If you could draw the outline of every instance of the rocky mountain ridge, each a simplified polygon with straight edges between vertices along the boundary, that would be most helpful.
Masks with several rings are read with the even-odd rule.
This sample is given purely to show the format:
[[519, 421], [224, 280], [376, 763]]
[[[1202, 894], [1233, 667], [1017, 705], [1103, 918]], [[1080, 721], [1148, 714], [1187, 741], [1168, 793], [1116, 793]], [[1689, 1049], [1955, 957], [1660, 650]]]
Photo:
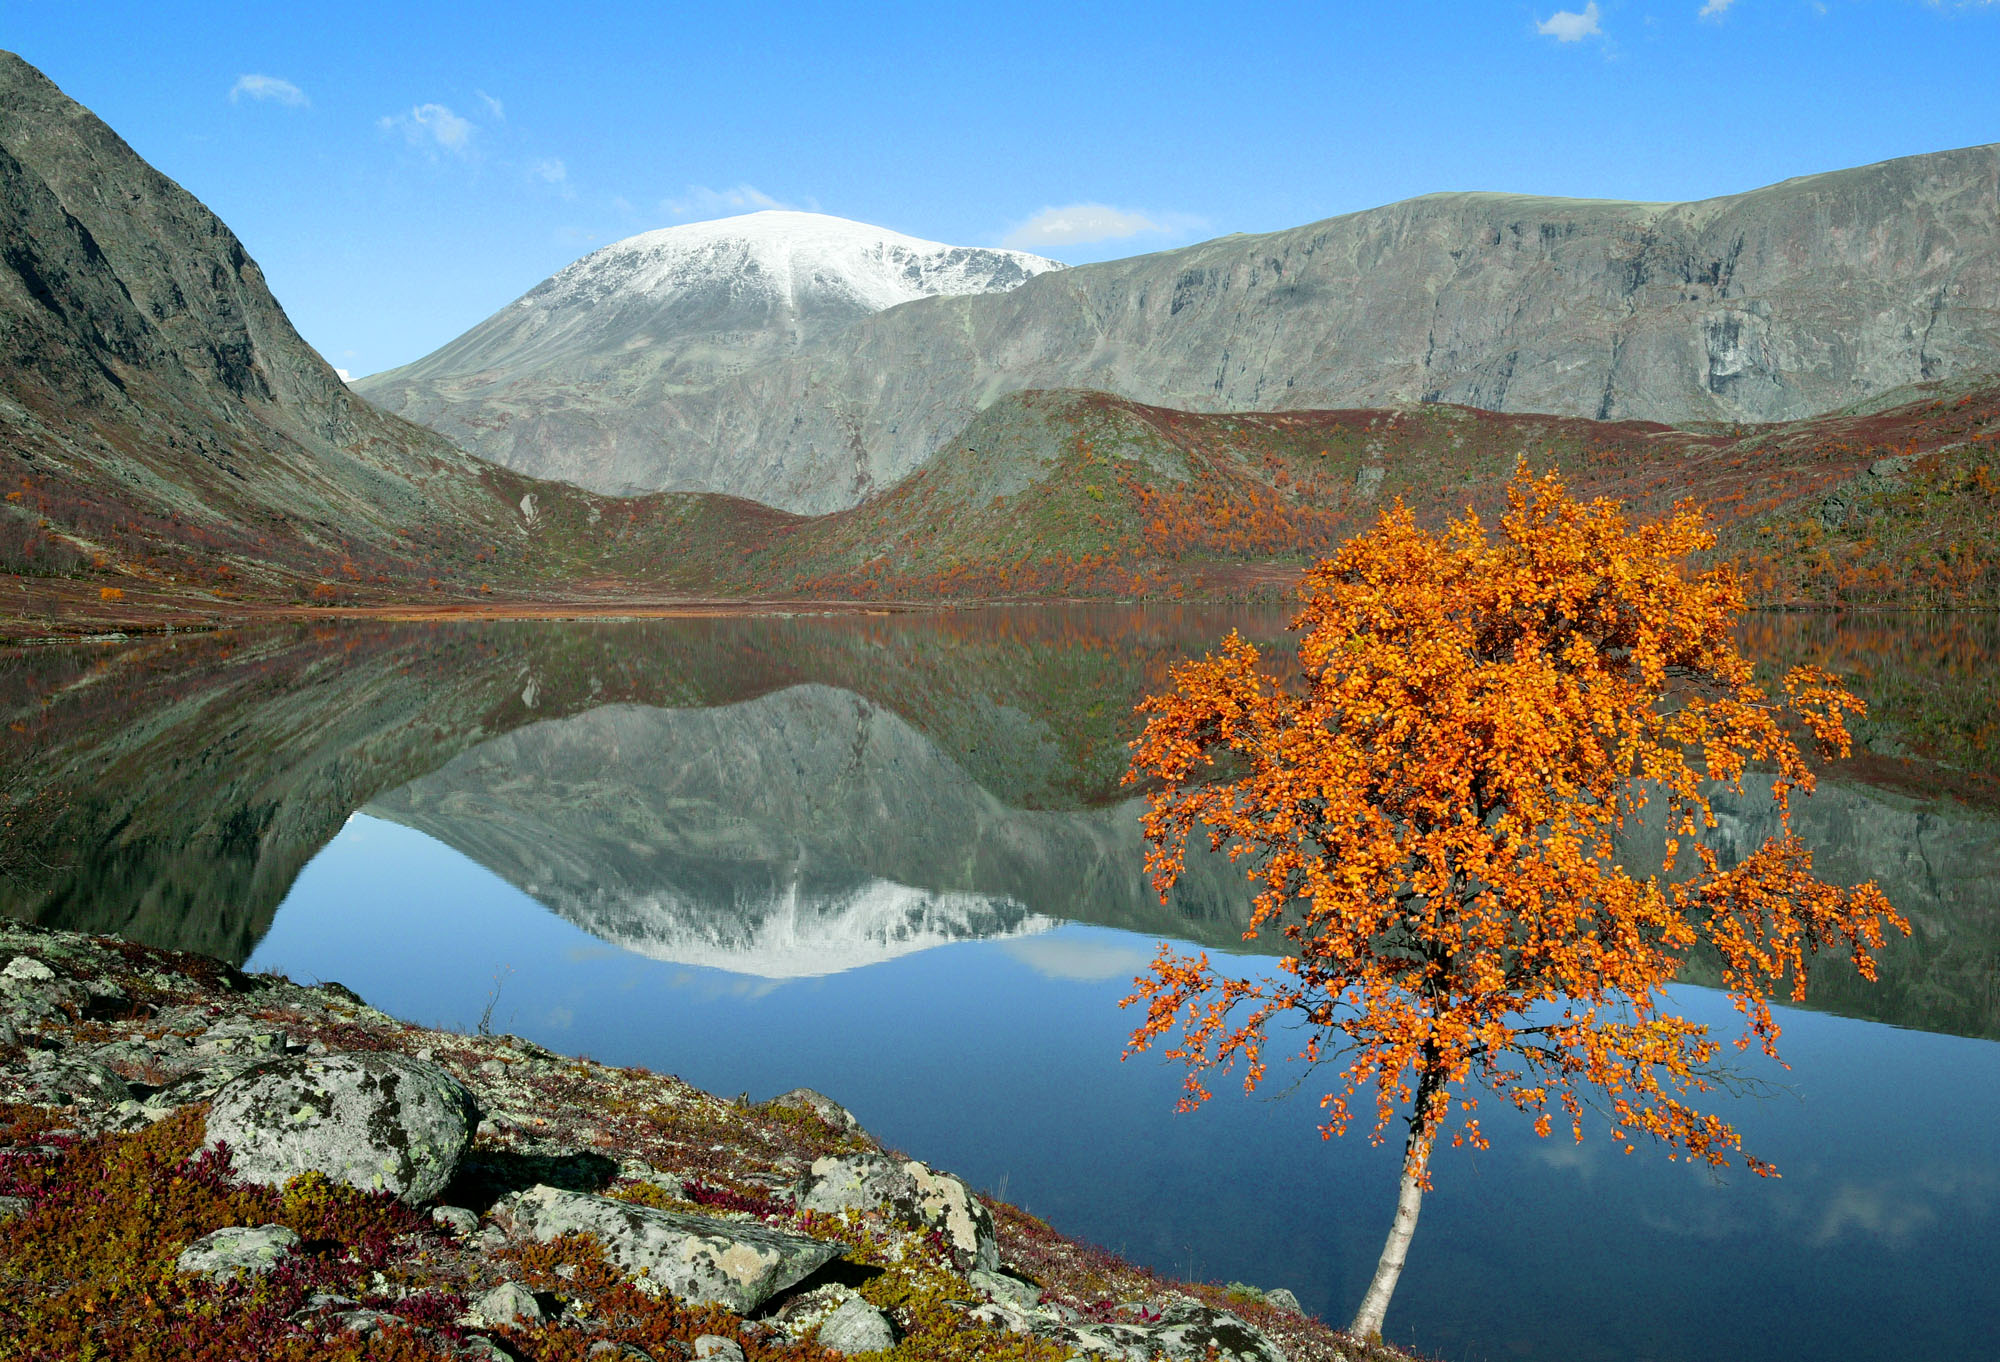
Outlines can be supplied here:
[[[1192, 412], [1269, 411], [1445, 402], [1499, 411], [1674, 422], [1766, 422], [1812, 416], [1905, 384], [2000, 369], [2000, 147], [1985, 145], [1799, 178], [1745, 193], [1681, 205], [1565, 200], [1492, 193], [1441, 193], [1267, 235], [1232, 236], [1178, 250], [1047, 273], [1004, 293], [924, 299], [867, 316], [804, 342], [791, 354], [664, 395], [639, 382], [649, 359], [608, 364], [595, 379], [629, 404], [602, 431], [621, 450], [614, 464], [544, 421], [580, 400], [575, 376], [525, 360], [511, 371], [505, 401], [478, 396], [470, 369], [449, 367], [445, 352], [359, 386], [389, 408], [437, 425], [498, 461], [554, 471], [588, 486], [729, 490], [789, 510], [814, 514], [849, 506], [917, 469], [997, 397], [1023, 389], [1084, 388]], [[481, 351], [481, 366], [501, 365], [505, 353]]]

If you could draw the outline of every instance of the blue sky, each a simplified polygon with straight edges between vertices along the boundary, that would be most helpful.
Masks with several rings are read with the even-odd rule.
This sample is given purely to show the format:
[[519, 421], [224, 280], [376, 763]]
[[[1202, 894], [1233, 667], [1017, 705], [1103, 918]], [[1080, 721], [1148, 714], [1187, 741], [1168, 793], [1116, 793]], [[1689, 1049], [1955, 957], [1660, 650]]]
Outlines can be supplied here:
[[428, 353], [590, 248], [642, 230], [774, 204], [817, 209], [956, 244], [1017, 244], [1073, 263], [1133, 254], [1238, 231], [1275, 230], [1433, 190], [1490, 189], [1578, 197], [1693, 199], [1889, 157], [2000, 140], [2000, 4], [1888, 0], [1683, 0], [1271, 5], [796, 6], [753, 4], [194, 4], [0, 0], [0, 43], [36, 64], [236, 229], [305, 337], [340, 367], [367, 374]]

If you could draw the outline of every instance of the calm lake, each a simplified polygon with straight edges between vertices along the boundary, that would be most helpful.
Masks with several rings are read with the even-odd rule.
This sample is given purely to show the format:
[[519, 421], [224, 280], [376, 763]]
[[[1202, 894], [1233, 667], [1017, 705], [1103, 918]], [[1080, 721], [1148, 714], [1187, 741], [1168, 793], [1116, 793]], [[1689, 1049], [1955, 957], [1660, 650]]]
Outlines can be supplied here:
[[[297, 627], [0, 653], [0, 912], [346, 984], [378, 1007], [420, 1023], [511, 1031], [556, 1049], [672, 1072], [725, 1095], [815, 1086], [850, 1106], [873, 1134], [1084, 1237], [1175, 1275], [1292, 1288], [1310, 1312], [1344, 1323], [1371, 1273], [1393, 1208], [1397, 1150], [1317, 1136], [1315, 1088], [1248, 1099], [1229, 1087], [1198, 1114], [1174, 1113], [1180, 1075], [1151, 1057], [1119, 1060], [1134, 1018], [1116, 1006], [1161, 939], [1203, 945], [1246, 974], [1269, 965], [1241, 936], [1248, 905], [1238, 870], [1202, 860], [1166, 906], [1143, 883], [1136, 803], [1120, 787], [1133, 702], [1228, 629], [1280, 640], [1282, 612], [1104, 608], [624, 623]], [[1917, 930], [1887, 952], [1879, 985], [1860, 985], [1843, 962], [1783, 1024], [1788, 1069], [1746, 1065], [1761, 1091], [1717, 1103], [1783, 1178], [1692, 1170], [1644, 1147], [1625, 1157], [1592, 1129], [1582, 1147], [1494, 1119], [1490, 1152], [1444, 1151], [1388, 1325], [1391, 1339], [1448, 1360], [1990, 1357], [2000, 1327], [2000, 626], [1990, 617], [1754, 618], [1744, 640], [1773, 665], [1816, 659], [1846, 673], [1871, 705], [1861, 758], [1836, 768], [1797, 819], [1830, 879], [1876, 878]], [[1718, 803], [1724, 852], [1760, 841], [1773, 820], [1755, 793]], [[1734, 1014], [1696, 968], [1677, 996], [1685, 1011], [1727, 1030]]]

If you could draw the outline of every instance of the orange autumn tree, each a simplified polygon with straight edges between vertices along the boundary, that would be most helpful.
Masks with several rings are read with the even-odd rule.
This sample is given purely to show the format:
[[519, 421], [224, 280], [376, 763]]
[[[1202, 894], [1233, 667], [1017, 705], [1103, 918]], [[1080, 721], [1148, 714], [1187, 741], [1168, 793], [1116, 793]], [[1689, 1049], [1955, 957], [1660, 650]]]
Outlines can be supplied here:
[[[1438, 535], [1424, 531], [1400, 502], [1308, 575], [1295, 622], [1302, 683], [1288, 686], [1260, 671], [1257, 649], [1232, 632], [1218, 652], [1176, 668], [1172, 692], [1149, 699], [1128, 780], [1157, 780], [1144, 821], [1150, 869], [1163, 896], [1183, 869], [1187, 837], [1203, 828], [1212, 848], [1249, 858], [1258, 892], [1247, 937], [1276, 926], [1293, 949], [1271, 980], [1230, 979], [1164, 945], [1128, 1003], [1147, 1005], [1133, 1051], [1178, 1031], [1165, 1053], [1189, 1066], [1184, 1109], [1208, 1097], [1202, 1075], [1242, 1064], [1246, 1090], [1266, 1076], [1267, 1028], [1278, 1019], [1304, 1024], [1303, 1063], [1343, 1067], [1323, 1101], [1325, 1135], [1344, 1133], [1360, 1104], [1378, 1142], [1401, 1114], [1405, 1153], [1394, 1225], [1351, 1331], [1378, 1337], [1421, 1205], [1438, 1136], [1486, 1147], [1477, 1109], [1481, 1090], [1531, 1115], [1541, 1136], [1558, 1116], [1580, 1141], [1587, 1100], [1602, 1109], [1618, 1143], [1651, 1135], [1677, 1156], [1723, 1164], [1742, 1142], [1729, 1123], [1691, 1103], [1710, 1088], [1721, 1047], [1704, 1026], [1671, 1014], [1663, 991], [1697, 943], [1707, 943], [1746, 1026], [1735, 1043], [1776, 1057], [1772, 997], [1802, 998], [1809, 957], [1837, 944], [1870, 979], [1885, 924], [1909, 930], [1873, 884], [1842, 890], [1814, 878], [1809, 850], [1790, 832], [1787, 799], [1814, 786], [1786, 719], [1832, 754], [1849, 750], [1844, 717], [1863, 708], [1824, 671], [1800, 667], [1784, 678], [1782, 702], [1764, 694], [1731, 639], [1744, 599], [1732, 570], [1689, 571], [1684, 561], [1714, 539], [1687, 505], [1662, 524], [1631, 524], [1614, 501], [1576, 502], [1557, 476], [1536, 478], [1520, 467], [1494, 540], [1471, 512]], [[1697, 839], [1713, 823], [1704, 782], [1740, 786], [1749, 763], [1771, 768], [1784, 831], [1728, 869]], [[1647, 805], [1668, 831], [1664, 864], [1629, 868], [1614, 855], [1615, 835]]]

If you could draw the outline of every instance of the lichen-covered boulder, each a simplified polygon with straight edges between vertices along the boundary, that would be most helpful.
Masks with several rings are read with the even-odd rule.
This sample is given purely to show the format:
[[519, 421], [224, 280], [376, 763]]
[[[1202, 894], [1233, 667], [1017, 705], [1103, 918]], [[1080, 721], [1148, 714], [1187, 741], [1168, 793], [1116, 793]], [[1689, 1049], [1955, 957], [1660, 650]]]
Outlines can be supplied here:
[[902, 1165], [914, 1181], [917, 1193], [916, 1222], [939, 1233], [962, 1270], [996, 1271], [1001, 1263], [992, 1213], [979, 1201], [965, 1182], [954, 1175], [935, 1170], [915, 1160]]
[[1074, 1322], [1045, 1319], [1030, 1331], [1059, 1342], [1082, 1355], [1118, 1362], [1150, 1362], [1163, 1357], [1178, 1362], [1285, 1362], [1285, 1354], [1268, 1336], [1239, 1317], [1195, 1301], [1181, 1300], [1169, 1303], [1157, 1314], [1131, 1307], [1120, 1311], [1121, 1318], [1111, 1321]]
[[1263, 1302], [1275, 1308], [1295, 1314], [1304, 1314], [1303, 1308], [1294, 1293], [1286, 1288], [1280, 1287], [1264, 1292]]
[[1285, 1354], [1268, 1335], [1234, 1314], [1198, 1302], [1182, 1301], [1170, 1304], [1149, 1331], [1153, 1347], [1170, 1359], [1217, 1359], [1221, 1362], [1285, 1362]]
[[131, 1091], [125, 1080], [105, 1065], [82, 1057], [56, 1056], [41, 1052], [31, 1057], [27, 1078], [28, 1089], [32, 1100], [51, 1105], [113, 1106], [131, 1099]]
[[795, 1194], [798, 1209], [823, 1212], [879, 1211], [916, 1228], [938, 1231], [961, 1270], [997, 1270], [1000, 1261], [992, 1216], [963, 1180], [914, 1160], [898, 1162], [880, 1154], [826, 1156], [815, 1161]]
[[769, 1321], [794, 1341], [815, 1337], [820, 1346], [838, 1353], [851, 1354], [878, 1352], [894, 1347], [897, 1335], [888, 1317], [848, 1286], [829, 1282], [811, 1290], [790, 1295], [770, 1316]]
[[516, 1238], [548, 1241], [570, 1232], [595, 1234], [608, 1260], [636, 1279], [642, 1290], [662, 1291], [691, 1304], [719, 1303], [740, 1314], [750, 1312], [779, 1291], [794, 1284], [841, 1252], [838, 1245], [756, 1223], [669, 1212], [605, 1197], [539, 1185], [500, 1201], [492, 1213]]
[[355, 1053], [274, 1060], [260, 1064], [228, 1082], [216, 1093], [207, 1119], [206, 1146], [228, 1145], [234, 1174], [248, 1182], [276, 1186], [301, 1173], [314, 1172], [365, 1191], [386, 1191], [413, 1205], [435, 1197], [449, 1183], [477, 1127], [478, 1114], [470, 1093], [446, 1071], [433, 1063], [391, 1053]]
[[177, 1257], [177, 1271], [225, 1279], [240, 1273], [259, 1275], [270, 1271], [302, 1242], [297, 1233], [282, 1225], [268, 1224], [254, 1227], [231, 1227], [218, 1230], [193, 1242]]
[[820, 1325], [815, 1339], [821, 1346], [838, 1353], [850, 1355], [885, 1351], [893, 1347], [896, 1341], [893, 1327], [885, 1314], [864, 1300], [857, 1297], [846, 1301], [834, 1309]]
[[1019, 1310], [1032, 1310], [1040, 1303], [1043, 1293], [1042, 1288], [1026, 1280], [996, 1271], [976, 1269], [968, 1273], [968, 1283], [988, 1300], [1005, 1304]]
[[0, 972], [0, 1011], [13, 1025], [20, 1027], [45, 1022], [67, 1020], [62, 1008], [66, 1004], [75, 1004], [81, 996], [78, 990], [42, 961], [24, 955], [13, 957]]
[[22, 955], [12, 958], [0, 973], [0, 978], [10, 983], [45, 984], [55, 980], [58, 976], [46, 963], [29, 956]]
[[809, 1113], [834, 1130], [867, 1138], [861, 1124], [851, 1111], [832, 1099], [810, 1088], [801, 1087], [793, 1089], [769, 1099], [764, 1105], [772, 1110]]
[[527, 1288], [516, 1282], [505, 1282], [488, 1290], [473, 1301], [469, 1313], [470, 1322], [480, 1327], [526, 1327], [543, 1321], [544, 1312], [535, 1297]]
[[886, 1211], [898, 1218], [908, 1219], [915, 1215], [918, 1193], [915, 1181], [901, 1163], [881, 1154], [840, 1155], [817, 1158], [795, 1192], [795, 1203], [799, 1210], [823, 1213]]

